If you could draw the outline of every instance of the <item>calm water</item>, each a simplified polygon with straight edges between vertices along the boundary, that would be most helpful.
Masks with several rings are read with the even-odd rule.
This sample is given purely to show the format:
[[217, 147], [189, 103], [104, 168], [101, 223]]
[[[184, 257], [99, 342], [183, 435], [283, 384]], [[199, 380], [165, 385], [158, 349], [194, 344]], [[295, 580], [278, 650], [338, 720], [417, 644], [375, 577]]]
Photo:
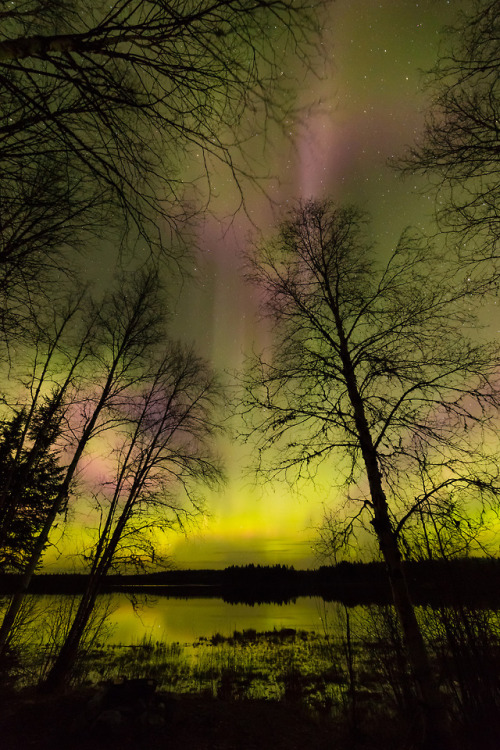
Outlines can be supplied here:
[[286, 628], [323, 632], [324, 601], [319, 597], [299, 597], [295, 603], [283, 604], [259, 604], [251, 605], [226, 603], [221, 599], [205, 599], [201, 598], [185, 599], [158, 597], [153, 600], [142, 596], [138, 597], [139, 606], [134, 613], [133, 603], [124, 595], [118, 594], [113, 596], [112, 603], [115, 609], [110, 618], [113, 628], [111, 642], [129, 644], [141, 640], [144, 636], [171, 642], [189, 643], [201, 636], [209, 637], [216, 633], [229, 636], [235, 630], [254, 629], [258, 631]]
[[[114, 594], [101, 597], [98, 603], [103, 607], [109, 602], [109, 633], [106, 639], [109, 644], [136, 644], [145, 638], [157, 641], [191, 643], [203, 636], [208, 638], [215, 634], [230, 635], [236, 630], [252, 629], [263, 631], [285, 628], [300, 629], [324, 633], [325, 603], [321, 597], [299, 597], [294, 604], [229, 604], [218, 598], [194, 598], [186, 599], [138, 594], [133, 601], [125, 594]], [[31, 612], [29, 619], [35, 623], [39, 638], [44, 639], [42, 633], [52, 631], [56, 622], [64, 628], [63, 621], [69, 621], [71, 607], [75, 606], [76, 598], [71, 596], [52, 596], [28, 596]]]
[[[217, 632], [227, 637], [236, 630], [241, 631], [251, 629], [261, 632], [284, 628], [313, 631], [321, 635], [327, 632], [333, 636], [344, 629], [345, 615], [344, 605], [337, 603], [325, 603], [321, 597], [300, 597], [294, 602], [287, 604], [229, 604], [218, 598], [180, 598], [137, 594], [133, 600], [125, 594], [103, 595], [98, 601], [98, 610], [108, 607], [106, 631], [101, 633], [99, 640], [111, 644], [133, 645], [145, 640], [171, 643], [190, 644], [202, 637], [209, 638]], [[33, 645], [60, 638], [72, 619], [78, 598], [71, 596], [33, 596], [27, 597], [27, 612], [24, 620], [28, 627], [24, 631]], [[372, 617], [382, 608], [372, 605], [349, 607], [350, 622], [354, 633], [379, 629]], [[499, 612], [492, 610], [488, 614], [498, 625]], [[424, 615], [426, 608], [418, 607], [417, 613]]]

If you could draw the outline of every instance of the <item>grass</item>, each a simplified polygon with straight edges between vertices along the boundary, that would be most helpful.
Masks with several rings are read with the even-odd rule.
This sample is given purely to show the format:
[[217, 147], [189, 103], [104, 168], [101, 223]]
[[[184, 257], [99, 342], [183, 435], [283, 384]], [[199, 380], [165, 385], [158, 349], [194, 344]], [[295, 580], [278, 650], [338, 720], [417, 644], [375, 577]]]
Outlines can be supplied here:
[[[252, 630], [236, 631], [229, 637], [218, 633], [209, 638], [201, 637], [191, 645], [170, 644], [145, 638], [136, 644], [127, 646], [121, 644], [111, 645], [97, 644], [82, 655], [74, 675], [74, 685], [79, 687], [122, 678], [149, 678], [155, 680], [159, 690], [177, 694], [198, 694], [233, 700], [260, 699], [299, 703], [312, 710], [322, 713], [330, 711], [335, 704], [343, 705], [347, 678], [340, 651], [335, 655], [335, 647], [326, 635], [286, 628], [262, 632]], [[11, 681], [23, 687], [31, 684], [46, 673], [46, 663], [53, 649], [50, 644], [45, 647], [23, 648], [23, 659], [16, 659], [13, 652], [9, 666]], [[363, 650], [359, 647], [360, 658]]]
[[94, 649], [85, 655], [79, 665], [76, 682], [81, 685], [123, 677], [134, 678], [148, 677], [155, 680], [160, 690], [178, 694], [200, 694], [233, 700], [250, 699], [283, 700], [299, 702], [309, 707], [317, 706], [321, 710], [332, 703], [332, 697], [343, 683], [344, 677], [340, 671], [332, 668], [330, 652], [325, 637], [314, 633], [285, 629], [258, 633], [252, 630], [233, 633], [229, 638], [217, 633], [210, 638], [200, 638], [191, 645], [167, 644], [144, 639], [139, 643], [130, 646], [118, 645]]
[[[156, 682], [158, 692], [169, 700], [220, 702], [229, 705], [272, 704], [297, 713], [305, 712], [314, 722], [333, 722], [342, 736], [350, 737], [348, 747], [369, 747], [366, 737], [386, 737], [380, 746], [389, 741], [388, 736], [413, 737], [417, 701], [413, 690], [399, 628], [391, 608], [366, 609], [365, 617], [353, 620], [347, 607], [339, 606], [330, 613], [331, 619], [322, 634], [288, 628], [258, 632], [252, 629], [200, 638], [192, 644], [168, 643], [146, 639], [132, 645], [100, 643], [94, 633], [79, 661], [74, 676], [74, 691], [90, 690], [100, 683], [127, 678], [148, 678]], [[445, 608], [422, 614], [434, 666], [457, 730], [457, 748], [497, 748], [500, 744], [500, 722], [496, 722], [500, 706], [500, 629], [498, 613]], [[54, 650], [54, 639], [33, 648], [12, 649], [4, 666], [4, 688], [33, 686], [45, 674]], [[401, 740], [398, 750], [412, 745]]]

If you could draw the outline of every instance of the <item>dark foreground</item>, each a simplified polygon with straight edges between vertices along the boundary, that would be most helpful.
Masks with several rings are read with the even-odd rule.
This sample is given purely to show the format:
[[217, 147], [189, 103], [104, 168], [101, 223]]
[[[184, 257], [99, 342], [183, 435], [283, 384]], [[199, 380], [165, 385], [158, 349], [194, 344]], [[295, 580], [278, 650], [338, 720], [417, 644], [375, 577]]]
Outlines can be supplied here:
[[140, 713], [116, 721], [117, 715], [110, 709], [99, 719], [89, 705], [93, 701], [89, 692], [77, 692], [57, 698], [40, 696], [32, 692], [20, 696], [4, 698], [0, 710], [0, 733], [2, 750], [56, 750], [61, 747], [76, 750], [129, 750], [161, 750], [277, 750], [331, 750], [335, 727], [330, 720], [319, 720], [305, 714], [293, 706], [265, 701], [227, 701], [196, 696], [171, 697], [158, 694], [148, 716]]
[[[413, 750], [421, 744], [392, 718], [382, 717], [355, 737], [346, 731], [345, 723], [336, 721], [330, 716], [315, 716], [292, 703], [255, 700], [224, 700], [201, 696], [156, 693], [145, 705], [138, 705], [128, 713], [103, 704], [97, 690], [76, 690], [61, 696], [40, 695], [34, 689], [20, 693], [8, 693], [0, 696], [0, 747], [4, 750], [119, 750], [389, 750]], [[471, 744], [462, 736], [454, 737], [453, 748], [498, 748], [493, 736], [484, 726], [484, 733]]]

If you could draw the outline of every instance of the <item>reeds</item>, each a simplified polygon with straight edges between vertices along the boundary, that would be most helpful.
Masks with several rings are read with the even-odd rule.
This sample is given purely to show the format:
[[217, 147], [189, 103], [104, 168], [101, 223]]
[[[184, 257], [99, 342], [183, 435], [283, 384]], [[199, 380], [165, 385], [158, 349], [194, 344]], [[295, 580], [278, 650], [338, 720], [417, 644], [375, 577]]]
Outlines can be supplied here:
[[[125, 677], [154, 679], [161, 691], [175, 695], [196, 694], [214, 699], [283, 701], [306, 710], [319, 719], [323, 716], [336, 717], [355, 743], [375, 730], [385, 732], [388, 721], [409, 748], [418, 730], [413, 724], [416, 699], [398, 624], [391, 607], [361, 607], [350, 609], [341, 604], [325, 605], [322, 634], [287, 628], [260, 632], [249, 629], [226, 636], [217, 633], [190, 644], [168, 643], [147, 638], [131, 645], [108, 645], [97, 636], [102, 632], [102, 620], [98, 620], [74, 673], [74, 686], [82, 686]], [[420, 608], [419, 614], [433, 659], [433, 663], [457, 733], [457, 748], [475, 748], [480, 738], [482, 750], [498, 747], [500, 704], [500, 620], [498, 612], [460, 607]], [[21, 686], [35, 682], [45, 674], [64, 618], [58, 617], [46, 644], [12, 648], [4, 673]]]

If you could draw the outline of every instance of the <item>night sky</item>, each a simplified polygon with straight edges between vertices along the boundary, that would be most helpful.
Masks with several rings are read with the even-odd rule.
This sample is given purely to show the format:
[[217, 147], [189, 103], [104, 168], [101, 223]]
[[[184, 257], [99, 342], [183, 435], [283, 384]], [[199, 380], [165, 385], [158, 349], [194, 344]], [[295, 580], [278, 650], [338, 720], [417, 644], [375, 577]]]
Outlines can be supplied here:
[[[421, 129], [426, 102], [422, 72], [432, 67], [443, 42], [442, 27], [456, 22], [458, 11], [468, 5], [452, 0], [338, 0], [332, 4], [324, 40], [327, 58], [320, 71], [305, 71], [293, 59], [286, 62], [295, 72], [301, 116], [283, 125], [291, 137], [287, 140], [272, 125], [265, 159], [271, 173], [278, 178], [266, 183], [274, 208], [250, 186], [246, 198], [249, 219], [241, 212], [229, 221], [236, 202], [234, 187], [225, 175], [214, 175], [215, 197], [212, 214], [197, 226], [199, 250], [189, 261], [192, 280], [179, 287], [175, 294], [174, 334], [196, 342], [197, 347], [231, 383], [230, 374], [242, 364], [245, 353], [269, 344], [269, 334], [258, 318], [258, 295], [243, 279], [241, 254], [250, 238], [269, 232], [280, 212], [299, 198], [331, 197], [342, 203], [354, 202], [371, 214], [373, 237], [381, 254], [388, 253], [401, 233], [408, 226], [431, 229], [433, 202], [422, 190], [424, 183], [416, 178], [403, 181], [387, 164], [415, 140]], [[296, 567], [313, 567], [319, 563], [313, 552], [314, 527], [321, 521], [323, 503], [330, 506], [335, 499], [335, 461], [322, 468], [315, 485], [306, 484], [293, 488], [282, 482], [259, 484], [252, 474], [252, 446], [237, 445], [230, 436], [220, 444], [227, 466], [228, 482], [224, 490], [207, 498], [210, 517], [186, 539], [174, 535], [166, 548], [178, 567], [217, 568], [232, 564], [292, 564]], [[251, 148], [259, 171], [262, 167], [262, 135], [256, 132]], [[60, 565], [49, 552], [46, 561], [48, 570]], [[58, 549], [75, 543], [71, 533]], [[74, 518], [75, 535], [79, 520]]]

